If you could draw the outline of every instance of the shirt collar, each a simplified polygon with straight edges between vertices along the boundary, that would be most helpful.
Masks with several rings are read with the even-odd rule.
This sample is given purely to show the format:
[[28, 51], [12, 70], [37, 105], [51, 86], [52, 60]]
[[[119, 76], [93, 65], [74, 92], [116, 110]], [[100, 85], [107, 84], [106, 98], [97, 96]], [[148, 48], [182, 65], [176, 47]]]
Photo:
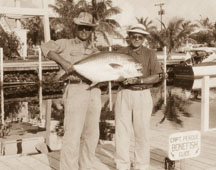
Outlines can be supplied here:
[[140, 55], [142, 52], [143, 47], [142, 44], [139, 48], [134, 50], [132, 47], [129, 47], [129, 51], [132, 53], [134, 53], [138, 55]]
[[90, 49], [92, 48], [92, 44], [89, 40], [88, 44], [86, 44], [77, 37], [75, 39], [76, 44], [82, 44], [85, 48]]

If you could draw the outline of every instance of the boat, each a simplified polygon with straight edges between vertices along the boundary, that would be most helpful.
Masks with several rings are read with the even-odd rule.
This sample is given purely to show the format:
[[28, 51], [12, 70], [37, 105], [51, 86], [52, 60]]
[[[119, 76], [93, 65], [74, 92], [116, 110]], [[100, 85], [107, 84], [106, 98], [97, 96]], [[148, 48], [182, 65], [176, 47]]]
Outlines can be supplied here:
[[173, 69], [173, 73], [175, 77], [190, 78], [199, 78], [205, 76], [216, 76], [216, 48], [208, 47], [201, 47], [199, 48], [194, 48], [187, 51], [185, 60], [180, 61], [180, 63], [176, 65], [175, 66]]

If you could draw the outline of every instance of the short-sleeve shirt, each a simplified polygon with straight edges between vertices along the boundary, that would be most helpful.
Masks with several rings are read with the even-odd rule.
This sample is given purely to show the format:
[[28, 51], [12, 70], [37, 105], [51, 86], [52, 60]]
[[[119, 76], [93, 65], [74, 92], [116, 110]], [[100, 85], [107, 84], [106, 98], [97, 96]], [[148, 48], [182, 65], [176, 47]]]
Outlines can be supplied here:
[[[55, 41], [51, 40], [46, 43], [42, 44], [41, 47], [43, 53], [46, 58], [48, 56], [46, 55], [50, 52], [48, 51], [53, 51], [57, 53], [63, 57], [64, 59], [68, 61], [72, 64], [76, 63], [77, 61], [81, 60], [94, 53], [98, 51], [96, 48], [93, 48], [92, 44], [90, 44], [86, 47], [82, 41], [77, 38], [73, 38], [75, 39], [60, 39]], [[65, 73], [61, 67], [60, 70], [57, 76], [58, 77], [60, 77]]]
[[77, 38], [73, 39], [60, 39], [55, 41], [51, 40], [46, 43], [41, 45], [41, 48], [45, 57], [46, 57], [49, 51], [53, 51], [57, 53], [63, 57], [66, 60], [72, 63], [73, 64], [78, 61], [97, 51], [95, 48], [93, 48], [91, 44], [86, 47], [85, 47], [83, 42]]
[[143, 46], [142, 46], [138, 49], [137, 50], [133, 50], [130, 46], [128, 46], [121, 49], [119, 50], [122, 52], [130, 55], [136, 59], [134, 60], [136, 60], [143, 65], [143, 77], [148, 77], [148, 76], [157, 74], [162, 73], [162, 70], [158, 61], [157, 62], [157, 57], [155, 51], [151, 49], [147, 48]]

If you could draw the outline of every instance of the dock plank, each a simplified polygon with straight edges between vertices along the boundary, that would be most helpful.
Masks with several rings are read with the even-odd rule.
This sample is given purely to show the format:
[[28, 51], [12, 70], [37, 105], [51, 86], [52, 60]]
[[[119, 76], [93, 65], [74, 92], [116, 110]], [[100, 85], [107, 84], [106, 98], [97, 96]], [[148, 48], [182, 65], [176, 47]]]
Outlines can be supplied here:
[[28, 170], [26, 169], [30, 170], [34, 170], [32, 168], [24, 164], [19, 161], [19, 157], [16, 158], [16, 157], [11, 158], [13, 157], [9, 158], [7, 158], [3, 159], [5, 165], [7, 165], [7, 167], [11, 168], [13, 170]]
[[56, 159], [49, 156], [45, 154], [39, 154], [31, 156], [33, 158], [39, 161], [52, 168], [55, 170], [58, 170], [59, 168], [59, 160], [56, 160]]
[[25, 165], [27, 165], [34, 170], [40, 170], [38, 169], [45, 170], [56, 170], [51, 167], [38, 160], [33, 158], [34, 157], [28, 156], [22, 156], [21, 158], [20, 156], [18, 160], [24, 164]]
[[4, 162], [0, 161], [0, 169], [3, 170], [14, 170], [16, 169], [12, 169], [5, 164]]

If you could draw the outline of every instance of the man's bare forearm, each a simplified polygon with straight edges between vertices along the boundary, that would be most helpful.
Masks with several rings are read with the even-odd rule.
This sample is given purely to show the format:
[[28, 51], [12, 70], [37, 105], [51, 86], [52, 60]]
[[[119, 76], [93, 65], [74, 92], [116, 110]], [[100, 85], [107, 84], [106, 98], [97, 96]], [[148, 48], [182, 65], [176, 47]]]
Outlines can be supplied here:
[[159, 74], [154, 74], [156, 75], [152, 75], [147, 77], [131, 78], [127, 79], [124, 81], [123, 80], [123, 84], [138, 84], [143, 85], [141, 84], [146, 85], [151, 85], [156, 83], [160, 81], [161, 80]]
[[143, 84], [153, 84], [159, 82], [160, 80], [159, 74], [154, 74], [156, 75], [152, 75], [144, 78], [141, 78], [140, 83]]
[[49, 59], [54, 61], [62, 67], [66, 72], [70, 72], [73, 71], [73, 66], [69, 61], [65, 60], [62, 56], [57, 53], [53, 51], [50, 51], [47, 55], [47, 56]]

